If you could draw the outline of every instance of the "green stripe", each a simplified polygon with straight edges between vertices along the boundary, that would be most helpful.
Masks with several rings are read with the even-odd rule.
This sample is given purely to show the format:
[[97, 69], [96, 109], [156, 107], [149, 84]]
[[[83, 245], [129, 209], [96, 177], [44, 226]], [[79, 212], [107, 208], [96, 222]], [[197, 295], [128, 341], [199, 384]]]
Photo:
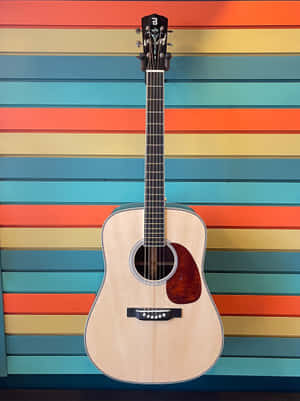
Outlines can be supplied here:
[[[46, 271], [103, 271], [103, 262], [102, 251], [98, 250], [18, 250], [0, 249], [2, 267], [3, 271], [35, 271], [39, 272]], [[246, 251], [214, 251], [208, 250], [206, 253], [205, 270], [209, 272], [224, 272], [265, 273], [300, 273], [300, 252], [268, 252]]]
[[[34, 56], [23, 55], [9, 56], [1, 55], [0, 60], [0, 79], [53, 79], [94, 80], [98, 79], [105, 80], [121, 79], [126, 80], [143, 80], [143, 75], [140, 69], [140, 64], [134, 56]], [[169, 80], [270, 80], [289, 79], [293, 80], [300, 79], [300, 56], [295, 55], [291, 56], [282, 55], [276, 56], [248, 56], [240, 55], [225, 56], [200, 56], [192, 57], [176, 56], [172, 58], [171, 67], [165, 76]]]
[[[86, 355], [84, 345], [84, 336], [71, 336], [57, 335], [53, 336], [43, 335], [6, 335], [7, 355]], [[258, 357], [271, 357], [300, 358], [300, 338], [260, 337], [225, 337], [224, 349], [222, 354], [223, 356]]]
[[[46, 82], [42, 81], [37, 82], [1, 81], [0, 86], [0, 106], [46, 106], [57, 107], [61, 106], [116, 107], [145, 107], [145, 84], [138, 82]], [[165, 107], [181, 107], [253, 107], [300, 107], [300, 82], [255, 83], [251, 82], [220, 83], [176, 82], [178, 83], [166, 83], [165, 92]]]
[[[102, 272], [49, 272], [45, 273], [31, 272], [3, 272], [3, 291], [11, 293], [96, 293], [101, 285], [103, 274]], [[300, 275], [294, 274], [264, 274], [242, 273], [206, 273], [206, 278], [210, 292], [221, 294], [256, 294], [279, 295], [299, 295], [300, 291]]]
[[[216, 363], [213, 368], [207, 372], [208, 375], [249, 376], [277, 376], [300, 377], [300, 359], [278, 358], [255, 358], [221, 357]], [[8, 374], [98, 374], [101, 373], [86, 356], [8, 356]]]
[[[28, 157], [2, 157], [0, 161], [0, 178], [8, 180], [31, 179], [38, 180], [57, 179], [74, 180], [86, 179], [101, 180], [105, 179], [114, 180], [144, 180], [144, 159], [138, 158], [46, 158], [38, 157], [34, 158]], [[280, 181], [284, 180], [293, 181], [299, 181], [300, 159], [250, 159], [246, 158], [234, 159], [212, 159], [208, 158], [188, 159], [166, 159], [166, 180], [227, 180]]]
[[[1, 181], [0, 186], [0, 202], [9, 203], [71, 203], [75, 204], [86, 203], [99, 204], [103, 203], [116, 204], [130, 202], [142, 202], [144, 197], [144, 182], [126, 182], [118, 181], [108, 182], [104, 181], [100, 182], [64, 182], [54, 181], [48, 182], [42, 181], [38, 182], [16, 181]], [[245, 183], [225, 182], [166, 182], [166, 196], [169, 202], [193, 204], [265, 204], [300, 205], [300, 183], [265, 183], [249, 182]]]

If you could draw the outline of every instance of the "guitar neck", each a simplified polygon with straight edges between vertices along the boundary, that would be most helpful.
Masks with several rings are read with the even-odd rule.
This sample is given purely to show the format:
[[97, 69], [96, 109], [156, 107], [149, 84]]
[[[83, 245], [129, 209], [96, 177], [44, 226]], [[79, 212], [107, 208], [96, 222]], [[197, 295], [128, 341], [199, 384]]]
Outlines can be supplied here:
[[165, 236], [164, 217], [165, 199], [164, 180], [165, 182], [164, 163], [164, 70], [146, 70], [146, 145], [145, 168], [145, 195], [144, 212], [144, 246], [149, 247], [157, 247], [165, 245]]

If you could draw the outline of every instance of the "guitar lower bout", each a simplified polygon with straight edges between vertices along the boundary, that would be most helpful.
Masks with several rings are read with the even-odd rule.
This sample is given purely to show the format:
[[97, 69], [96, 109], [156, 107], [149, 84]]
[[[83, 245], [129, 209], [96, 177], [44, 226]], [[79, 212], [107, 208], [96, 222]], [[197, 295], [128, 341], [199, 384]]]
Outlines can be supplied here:
[[223, 345], [223, 330], [221, 320], [206, 284], [203, 271], [206, 237], [206, 231], [204, 223], [193, 211], [167, 206], [165, 210], [165, 233], [168, 240], [165, 250], [153, 248], [151, 257], [148, 250], [139, 251], [143, 242], [144, 208], [138, 207], [119, 211], [107, 219], [102, 229], [102, 242], [105, 261], [105, 275], [102, 286], [90, 311], [85, 330], [85, 340], [86, 350], [93, 363], [108, 376], [118, 380], [135, 383], [152, 384], [182, 382], [202, 375], [213, 365], [221, 353]]

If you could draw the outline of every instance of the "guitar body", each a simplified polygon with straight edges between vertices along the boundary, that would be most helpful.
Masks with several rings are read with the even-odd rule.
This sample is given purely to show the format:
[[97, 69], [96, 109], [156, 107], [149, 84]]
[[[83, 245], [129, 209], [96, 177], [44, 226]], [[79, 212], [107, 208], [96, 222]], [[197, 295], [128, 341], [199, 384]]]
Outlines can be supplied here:
[[[108, 376], [122, 381], [147, 384], [180, 382], [200, 376], [212, 366], [221, 353], [223, 345], [223, 332], [222, 323], [206, 284], [203, 269], [206, 240], [206, 228], [201, 219], [190, 209], [167, 205], [165, 209], [165, 238], [171, 245], [176, 254], [174, 258], [176, 265], [166, 280], [161, 280], [154, 284], [143, 279], [136, 270], [133, 256], [138, 244], [143, 240], [144, 231], [144, 207], [138, 206], [117, 211], [105, 221], [102, 232], [102, 243], [105, 260], [105, 275], [102, 286], [90, 311], [85, 330], [85, 342], [87, 354], [95, 365]], [[162, 312], [150, 312], [172, 310], [180, 310], [180, 316], [173, 317], [168, 320], [161, 320]], [[143, 315], [128, 316], [129, 308], [145, 311]]]

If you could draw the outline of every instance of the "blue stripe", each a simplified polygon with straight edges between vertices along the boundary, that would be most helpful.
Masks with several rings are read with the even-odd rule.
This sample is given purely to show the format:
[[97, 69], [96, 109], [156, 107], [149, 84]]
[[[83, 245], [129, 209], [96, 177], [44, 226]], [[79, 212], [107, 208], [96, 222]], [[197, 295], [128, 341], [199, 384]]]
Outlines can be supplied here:
[[[0, 249], [1, 262], [3, 271], [35, 271], [39, 272], [46, 271], [103, 271], [103, 262], [102, 251], [98, 250], [16, 250]], [[246, 251], [212, 251], [208, 250], [206, 253], [205, 270], [209, 272], [222, 272], [267, 273], [300, 273], [300, 252], [268, 252]]]
[[[223, 376], [217, 375], [213, 376], [205, 375], [197, 379], [190, 381], [172, 385], [160, 385], [159, 390], [167, 390], [165, 397], [174, 396], [174, 400], [178, 394], [174, 392], [186, 390], [191, 391], [249, 391], [276, 392], [289, 391], [300, 391], [300, 382], [298, 377], [280, 377], [282, 378], [267, 376]], [[46, 375], [39, 374], [35, 375], [26, 374], [24, 375], [11, 375], [4, 379], [0, 379], [0, 387], [12, 389], [20, 388], [21, 389], [63, 389], [66, 397], [72, 398], [73, 394], [64, 389], [81, 389], [120, 390], [158, 390], [157, 385], [149, 385], [145, 386], [121, 382], [111, 379], [104, 375], [76, 375], [76, 380], [74, 380], [74, 375], [60, 375], [56, 374]], [[279, 397], [273, 396], [273, 400], [282, 400], [282, 395], [279, 394]], [[168, 394], [169, 391], [174, 393]]]
[[[58, 80], [62, 79], [83, 80], [144, 80], [144, 75], [140, 69], [140, 64], [134, 56], [59, 56], [1, 55], [0, 60], [0, 79], [35, 79]], [[167, 80], [275, 80], [286, 79], [295, 80], [300, 79], [300, 56], [295, 55], [291, 56], [284, 55], [274, 56], [256, 56], [235, 55], [231, 56], [176, 56], [172, 58], [172, 67], [166, 74]]]
[[[222, 357], [217, 360], [215, 365], [205, 374], [210, 375], [241, 376], [247, 376], [251, 375], [264, 376], [268, 375], [275, 376], [285, 376], [300, 377], [300, 359], [276, 358], [250, 358], [242, 357], [240, 358]], [[101, 373], [93, 364], [87, 356], [8, 356], [8, 374], [97, 374]]]
[[[34, 272], [3, 272], [3, 291], [10, 293], [96, 293], [101, 285], [103, 276], [102, 272]], [[254, 294], [277, 295], [300, 295], [300, 274], [263, 274], [241, 273], [206, 273], [205, 275], [210, 291], [217, 294]]]
[[[0, 86], [0, 106], [49, 106], [54, 107], [65, 106], [112, 107], [145, 107], [145, 83], [135, 82], [42, 82], [1, 81]], [[251, 82], [239, 83], [200, 83], [194, 82], [188, 83], [178, 82], [176, 83], [166, 83], [165, 94], [165, 106], [174, 108], [181, 107], [300, 107], [300, 82], [255, 83]]]
[[[46, 180], [50, 179], [63, 180], [80, 179], [93, 180], [102, 180], [106, 179], [113, 180], [144, 180], [144, 158], [46, 158], [38, 157], [34, 158], [28, 157], [1, 157], [0, 162], [0, 179], [15, 180], [23, 179]], [[236, 159], [213, 159], [209, 158], [189, 159], [172, 159], [166, 159], [166, 180], [235, 180], [240, 181], [244, 180], [263, 181], [299, 181], [300, 159], [248, 159], [244, 158]]]
[[[6, 335], [7, 355], [85, 355], [84, 340], [84, 336], [79, 336], [55, 335], [51, 336], [45, 335]], [[273, 357], [300, 358], [300, 338], [260, 337], [225, 337], [224, 349], [222, 354], [223, 356], [262, 357]]]
[[[119, 181], [109, 182], [105, 181], [99, 182], [59, 182], [55, 181], [49, 182], [1, 181], [0, 186], [0, 202], [7, 203], [38, 203], [103, 204], [114, 204], [136, 202], [142, 202], [144, 197], [144, 182], [129, 182]], [[245, 183], [225, 182], [166, 182], [166, 196], [169, 202], [193, 204], [241, 204], [274, 205], [278, 204], [285, 205], [300, 205], [300, 183], [264, 183], [249, 182]]]

